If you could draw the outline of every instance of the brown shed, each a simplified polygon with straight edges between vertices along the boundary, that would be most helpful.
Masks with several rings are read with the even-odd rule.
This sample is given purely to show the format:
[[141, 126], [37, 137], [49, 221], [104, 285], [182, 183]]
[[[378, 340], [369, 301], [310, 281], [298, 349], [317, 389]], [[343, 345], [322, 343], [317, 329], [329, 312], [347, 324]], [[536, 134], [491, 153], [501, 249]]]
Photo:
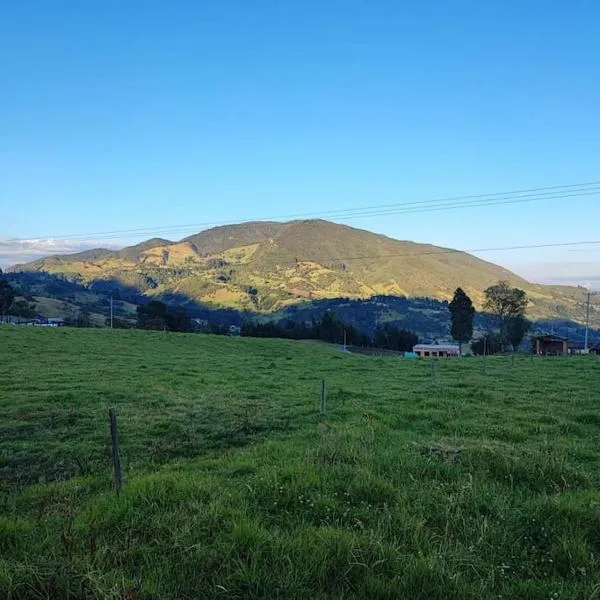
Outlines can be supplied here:
[[541, 355], [566, 355], [568, 352], [568, 339], [554, 335], [542, 335], [535, 338], [536, 346], [536, 354]]

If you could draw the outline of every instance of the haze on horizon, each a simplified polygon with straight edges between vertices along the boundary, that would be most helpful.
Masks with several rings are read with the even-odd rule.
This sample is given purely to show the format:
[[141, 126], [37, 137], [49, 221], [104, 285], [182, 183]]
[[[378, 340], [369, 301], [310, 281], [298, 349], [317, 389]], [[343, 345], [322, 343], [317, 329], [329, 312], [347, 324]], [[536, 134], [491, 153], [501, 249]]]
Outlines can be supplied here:
[[[182, 224], [241, 221], [273, 215], [314, 213], [599, 180], [600, 148], [600, 55], [596, 27], [600, 6], [553, 3], [542, 8], [523, 2], [458, 6], [429, 2], [407, 7], [388, 0], [376, 4], [308, 1], [301, 4], [266, 2], [145, 3], [143, 12], [135, 4], [63, 2], [58, 5], [37, 1], [5, 7], [0, 23], [1, 83], [0, 108], [0, 266], [93, 247], [130, 245], [156, 235], [177, 239], [198, 230], [171, 235], [169, 229]], [[461, 249], [519, 246], [599, 239], [600, 193], [571, 198], [559, 197], [537, 202], [355, 218], [347, 224], [393, 237]], [[474, 253], [534, 281], [600, 287], [600, 245]], [[128, 238], [127, 234], [91, 239], [89, 233], [138, 229], [156, 229], [152, 235]]]

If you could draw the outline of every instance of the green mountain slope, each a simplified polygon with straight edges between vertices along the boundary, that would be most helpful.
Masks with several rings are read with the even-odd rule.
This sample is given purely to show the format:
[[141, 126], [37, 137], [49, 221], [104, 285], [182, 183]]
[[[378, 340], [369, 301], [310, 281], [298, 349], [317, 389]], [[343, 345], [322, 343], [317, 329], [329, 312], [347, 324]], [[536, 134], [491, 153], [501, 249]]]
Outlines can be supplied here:
[[174, 297], [214, 305], [269, 312], [308, 299], [321, 299], [338, 297], [363, 298], [375, 295], [395, 295], [449, 299], [457, 286], [463, 287], [479, 307], [483, 299], [483, 289], [501, 279], [526, 290], [531, 300], [529, 315], [536, 318], [553, 316], [581, 322], [584, 316], [583, 304], [585, 291], [581, 288], [536, 285], [528, 282], [503, 268], [465, 253], [430, 245], [398, 240], [347, 226], [320, 220], [283, 222], [253, 222], [213, 228], [176, 242], [158, 238], [115, 252], [100, 250], [68, 256], [53, 257], [14, 267], [12, 271], [43, 271], [86, 284], [102, 282], [129, 287], [149, 297]]

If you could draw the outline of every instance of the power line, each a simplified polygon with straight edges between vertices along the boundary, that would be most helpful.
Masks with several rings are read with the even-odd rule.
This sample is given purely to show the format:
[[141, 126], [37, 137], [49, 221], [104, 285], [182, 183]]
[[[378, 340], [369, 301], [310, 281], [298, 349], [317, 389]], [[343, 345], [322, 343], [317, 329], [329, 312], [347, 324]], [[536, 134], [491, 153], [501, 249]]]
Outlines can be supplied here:
[[[427, 200], [398, 203], [374, 205], [343, 210], [282, 215], [252, 220], [265, 221], [272, 221], [323, 217], [334, 218], [339, 221], [370, 217], [457, 209], [552, 200], [587, 196], [600, 193], [600, 180], [582, 183], [522, 189], [506, 192], [497, 192], [486, 194], [450, 197]], [[235, 224], [240, 222], [236, 221], [208, 222], [164, 227], [143, 228], [116, 230], [95, 233], [39, 236], [45, 238], [71, 240], [87, 240], [96, 239], [100, 240], [117, 239], [124, 237], [141, 237], [159, 234], [163, 235], [188, 232], [204, 228]]]
[[[330, 262], [357, 260], [362, 260], [416, 256], [463, 253], [468, 254], [484, 252], [507, 251], [515, 250], [530, 249], [592, 245], [600, 245], [600, 240], [593, 240], [589, 241], [583, 241], [561, 242], [541, 244], [521, 245], [467, 249], [463, 250], [453, 249], [442, 249], [430, 251], [409, 252], [388, 254], [369, 255], [365, 255], [341, 257], [330, 257], [315, 259], [308, 259], [305, 261], [298, 259], [298, 262], [311, 262], [332, 261]], [[250, 260], [243, 264], [247, 264], [254, 261]]]

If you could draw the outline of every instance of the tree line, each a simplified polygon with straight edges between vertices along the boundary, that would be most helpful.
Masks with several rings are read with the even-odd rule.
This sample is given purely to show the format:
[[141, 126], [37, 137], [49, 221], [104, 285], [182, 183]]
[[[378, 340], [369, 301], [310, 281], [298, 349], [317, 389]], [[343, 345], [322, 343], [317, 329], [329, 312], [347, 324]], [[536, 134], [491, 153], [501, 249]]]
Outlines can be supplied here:
[[293, 339], [312, 339], [339, 344], [345, 343], [350, 346], [371, 347], [399, 351], [411, 351], [414, 345], [418, 343], [418, 337], [414, 332], [399, 328], [389, 323], [377, 326], [372, 336], [360, 331], [355, 325], [343, 321], [333, 311], [327, 311], [320, 320], [313, 318], [310, 322], [289, 320], [280, 322], [264, 322], [246, 321], [241, 328], [241, 335], [252, 337], [271, 337]]
[[[400, 351], [410, 351], [419, 340], [416, 334], [388, 323], [378, 326], [372, 336], [360, 331], [357, 327], [340, 319], [334, 312], [328, 310], [320, 320], [314, 318], [309, 322], [301, 322], [290, 320], [260, 322], [246, 319], [239, 331], [240, 335], [250, 337], [279, 338], [302, 340], [311, 339], [352, 346], [370, 347]], [[171, 307], [160, 301], [152, 301], [137, 308], [136, 328], [184, 332], [197, 331], [198, 327], [183, 308]], [[208, 332], [225, 335], [231, 332], [229, 327], [221, 324], [212, 324], [205, 327]], [[122, 327], [128, 325], [119, 321], [113, 322], [113, 326]]]
[[0, 316], [9, 315], [17, 316], [25, 318], [32, 318], [36, 316], [36, 305], [32, 296], [27, 296], [22, 298], [18, 298], [18, 293], [4, 277], [0, 268]]

